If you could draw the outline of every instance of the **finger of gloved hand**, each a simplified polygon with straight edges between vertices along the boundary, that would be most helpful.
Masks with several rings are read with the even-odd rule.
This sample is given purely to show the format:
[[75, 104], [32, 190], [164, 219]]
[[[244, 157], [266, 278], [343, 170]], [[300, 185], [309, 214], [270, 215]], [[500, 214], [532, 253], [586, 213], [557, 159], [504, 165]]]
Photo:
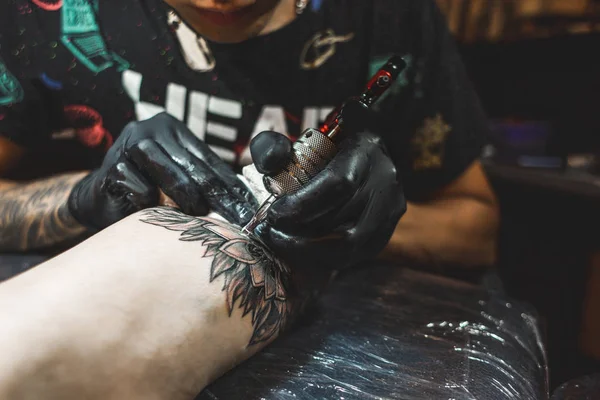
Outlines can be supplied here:
[[210, 209], [219, 214], [229, 222], [238, 225], [242, 225], [248, 222], [252, 217], [256, 208], [254, 204], [249, 203], [246, 199], [232, 192], [230, 186], [226, 184], [216, 175], [207, 174], [200, 176], [196, 176], [194, 179], [203, 189], [204, 196]]
[[254, 234], [258, 236], [265, 245], [287, 264], [295, 268], [300, 268], [305, 270], [312, 269], [317, 270], [326, 267], [336, 268], [336, 267], [347, 263], [346, 258], [353, 258], [348, 247], [348, 241], [344, 232], [331, 232], [327, 235], [319, 236], [295, 235], [280, 231], [266, 223], [261, 223], [255, 229]]
[[113, 197], [125, 197], [135, 210], [139, 210], [154, 206], [158, 204], [158, 191], [157, 187], [147, 180], [134, 164], [127, 160], [126, 155], [121, 155], [117, 161], [108, 171], [105, 180], [105, 186], [108, 193]]
[[290, 233], [301, 233], [305, 234], [316, 231], [326, 231], [339, 223], [337, 216], [340, 209], [349, 202], [354, 194], [354, 190], [346, 180], [335, 172], [330, 170], [324, 170], [316, 176], [306, 185], [296, 192], [282, 197], [273, 203], [267, 214], [267, 219], [272, 226]]
[[[214, 154], [210, 155], [211, 151], [205, 144], [200, 142], [201, 147], [197, 148], [203, 159], [197, 157], [186, 147], [181, 147], [181, 142], [165, 141], [161, 146], [169, 157], [185, 174], [188, 180], [194, 183], [202, 195], [204, 201], [210, 210], [218, 213], [230, 223], [241, 224], [250, 220], [257, 206], [256, 201], [252, 202], [242, 194], [242, 190], [248, 192], [248, 197], [254, 198], [249, 191], [226, 164]], [[221, 172], [215, 169], [215, 166], [206, 164], [211, 161], [223, 164]], [[181, 205], [177, 199], [172, 199]]]
[[183, 170], [173, 160], [158, 144], [151, 140], [142, 140], [131, 147], [126, 149], [126, 155], [138, 168], [143, 173], [150, 178], [151, 182], [157, 186], [180, 206], [183, 212], [189, 215], [201, 216], [207, 214], [209, 209], [207, 202], [203, 195], [202, 188]]
[[271, 131], [263, 131], [256, 136], [250, 143], [250, 150], [253, 162], [258, 172], [264, 175], [273, 175], [279, 172], [290, 160], [293, 149], [292, 142], [285, 135]]
[[345, 102], [340, 111], [341, 118], [344, 134], [347, 134], [355, 132], [361, 132], [365, 130], [368, 125], [368, 122], [372, 112], [372, 110], [357, 98], [352, 98]]
[[[287, 235], [274, 230], [264, 223], [258, 226], [254, 232], [277, 258], [292, 270], [294, 285], [295, 289], [307, 294], [322, 290], [330, 280], [333, 272], [339, 265], [345, 264], [345, 260], [336, 256], [340, 254], [339, 248], [340, 240], [332, 239], [328, 244], [324, 239], [316, 246], [306, 237]], [[325, 247], [325, 252], [321, 251]]]
[[[183, 156], [180, 160], [188, 160], [195, 159], [199, 160], [212, 170], [214, 174], [220, 178], [227, 192], [227, 196], [237, 200], [235, 202], [250, 208], [254, 209], [258, 207], [258, 203], [250, 191], [237, 176], [230, 165], [220, 158], [217, 154], [212, 151], [208, 145], [200, 140], [190, 131], [185, 126], [177, 130], [179, 149], [184, 149], [188, 152], [187, 156]], [[168, 153], [172, 154], [170, 148], [165, 147]]]
[[[355, 203], [350, 203], [353, 197], [363, 184], [370, 172], [369, 159], [369, 146], [360, 146], [357, 138], [348, 138], [345, 142], [338, 153], [324, 170], [319, 173], [307, 184], [295, 193], [284, 196], [273, 204], [268, 215], [269, 222], [278, 229], [301, 232], [307, 230], [323, 229], [345, 222], [338, 217], [342, 207], [355, 211]], [[369, 179], [379, 179], [375, 175]]]
[[131, 126], [135, 122], [130, 122], [122, 131], [115, 141], [105, 154], [102, 164], [102, 168], [109, 168], [116, 163], [123, 153], [125, 143], [126, 143], [129, 136], [127, 132], [131, 132], [132, 128]]
[[348, 230], [349, 240], [357, 247], [363, 249], [362, 253], [367, 257], [374, 257], [386, 246], [394, 232], [399, 220], [406, 210], [406, 202], [398, 186], [392, 188], [384, 189], [384, 192], [370, 197], [355, 225], [352, 229]]

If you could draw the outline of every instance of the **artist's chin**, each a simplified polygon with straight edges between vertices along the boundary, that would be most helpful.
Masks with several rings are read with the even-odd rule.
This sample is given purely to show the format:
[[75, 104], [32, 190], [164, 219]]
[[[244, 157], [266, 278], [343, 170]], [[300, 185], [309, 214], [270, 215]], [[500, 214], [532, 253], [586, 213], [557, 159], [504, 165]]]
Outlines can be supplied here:
[[240, 29], [230, 30], [217, 25], [213, 26], [207, 23], [203, 25], [195, 30], [203, 37], [212, 42], [228, 44], [226, 43], [238, 43], [243, 42], [259, 34], [258, 32], [254, 32], [248, 26], [244, 26]]
[[211, 41], [225, 43], [236, 43], [244, 41], [260, 33], [261, 20], [265, 17], [257, 14], [257, 12], [252, 5], [238, 10], [232, 10], [228, 12], [218, 12], [204, 9], [194, 8], [188, 11], [188, 19], [193, 28], [202, 36]]

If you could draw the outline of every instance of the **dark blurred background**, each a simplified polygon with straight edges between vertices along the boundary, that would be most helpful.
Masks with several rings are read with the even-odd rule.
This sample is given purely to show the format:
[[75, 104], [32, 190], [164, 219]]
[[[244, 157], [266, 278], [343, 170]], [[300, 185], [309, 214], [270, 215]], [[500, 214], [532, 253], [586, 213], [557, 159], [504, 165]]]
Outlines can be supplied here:
[[600, 101], [600, 58], [596, 54], [600, 48], [600, 0], [437, 0], [458, 42], [471, 78], [490, 118], [492, 141], [485, 153], [486, 168], [500, 199], [503, 217], [501, 238], [499, 271], [510, 294], [534, 305], [541, 314], [548, 351], [552, 388], [577, 376], [600, 371], [600, 197]]

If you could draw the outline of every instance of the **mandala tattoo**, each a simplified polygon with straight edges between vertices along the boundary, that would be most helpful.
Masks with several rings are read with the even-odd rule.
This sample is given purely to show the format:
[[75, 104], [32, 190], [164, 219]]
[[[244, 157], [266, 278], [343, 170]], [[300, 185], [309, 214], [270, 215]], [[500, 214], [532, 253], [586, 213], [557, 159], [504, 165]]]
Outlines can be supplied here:
[[248, 346], [271, 340], [285, 328], [291, 309], [288, 297], [288, 286], [289, 271], [283, 264], [274, 258], [268, 249], [238, 232], [234, 226], [214, 219], [188, 216], [172, 208], [162, 207], [147, 210], [142, 213], [141, 221], [173, 231], [181, 232], [180, 241], [201, 241], [206, 248], [202, 257], [213, 257], [210, 272], [210, 283], [219, 277], [225, 278], [222, 290], [226, 293], [228, 311], [230, 317], [236, 305], [243, 310], [243, 316], [250, 314], [253, 326], [253, 333]]

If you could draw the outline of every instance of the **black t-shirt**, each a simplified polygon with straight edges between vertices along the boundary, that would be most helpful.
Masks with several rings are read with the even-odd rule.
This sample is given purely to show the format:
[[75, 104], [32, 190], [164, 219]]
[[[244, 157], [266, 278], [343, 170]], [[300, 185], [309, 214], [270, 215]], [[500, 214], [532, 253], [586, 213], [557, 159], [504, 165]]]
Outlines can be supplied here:
[[[219, 155], [237, 167], [250, 162], [248, 144], [252, 136], [264, 130], [275, 130], [296, 137], [307, 127], [316, 127], [334, 107], [361, 91], [369, 77], [393, 54], [403, 55], [409, 65], [392, 90], [378, 104], [370, 129], [381, 134], [404, 178], [408, 198], [416, 198], [453, 180], [478, 157], [486, 137], [487, 123], [443, 18], [433, 0], [313, 0], [303, 14], [281, 30], [237, 44], [218, 44], [196, 37], [174, 14], [162, 0], [5, 0], [0, 3], [0, 133], [18, 144], [35, 149], [39, 155], [61, 155], [54, 160], [70, 170], [98, 167], [103, 154], [129, 121], [146, 119], [164, 110], [183, 121]], [[46, 165], [46, 172], [54, 172], [53, 165]]]

